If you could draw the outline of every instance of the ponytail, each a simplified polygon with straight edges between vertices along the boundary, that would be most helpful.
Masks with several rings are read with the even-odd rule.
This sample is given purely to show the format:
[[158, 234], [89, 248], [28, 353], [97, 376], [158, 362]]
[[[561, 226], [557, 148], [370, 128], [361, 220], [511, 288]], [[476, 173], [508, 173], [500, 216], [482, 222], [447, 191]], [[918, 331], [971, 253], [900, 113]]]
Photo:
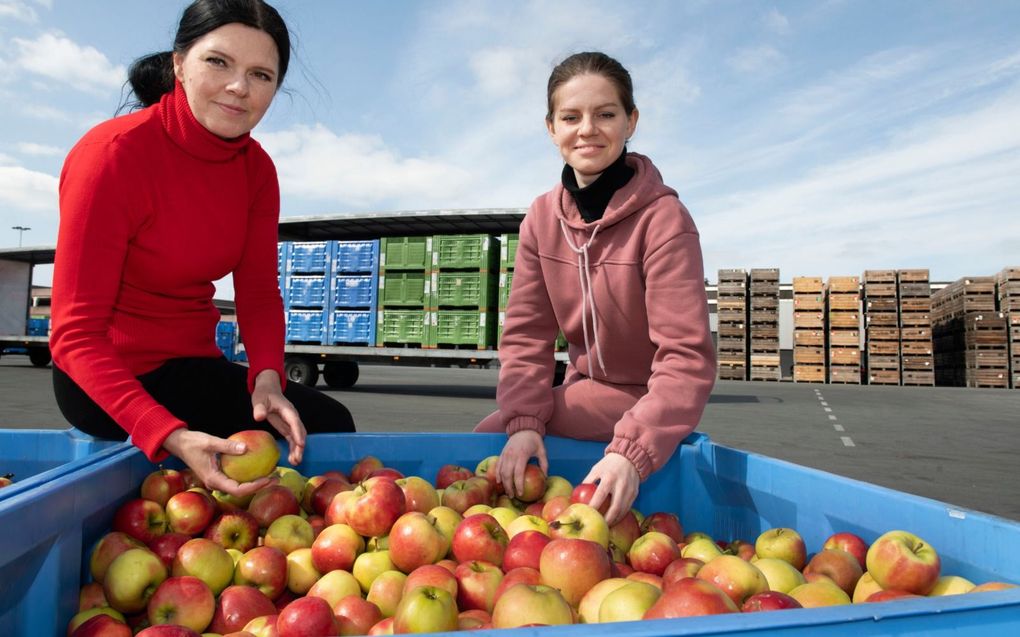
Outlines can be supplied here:
[[172, 52], [167, 51], [148, 55], [138, 59], [131, 65], [128, 75], [128, 82], [137, 101], [130, 106], [148, 107], [158, 102], [163, 95], [173, 90], [175, 77], [173, 66]]

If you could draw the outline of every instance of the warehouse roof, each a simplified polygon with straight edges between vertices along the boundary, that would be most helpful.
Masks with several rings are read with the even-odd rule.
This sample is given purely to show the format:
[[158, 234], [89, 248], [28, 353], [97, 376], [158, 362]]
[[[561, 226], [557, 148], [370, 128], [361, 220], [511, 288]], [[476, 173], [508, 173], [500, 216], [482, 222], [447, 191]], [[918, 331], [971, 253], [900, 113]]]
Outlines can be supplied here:
[[12, 261], [28, 263], [32, 265], [46, 264], [53, 263], [55, 254], [55, 246], [34, 246], [36, 247], [12, 248], [8, 248], [0, 249], [0, 261]]

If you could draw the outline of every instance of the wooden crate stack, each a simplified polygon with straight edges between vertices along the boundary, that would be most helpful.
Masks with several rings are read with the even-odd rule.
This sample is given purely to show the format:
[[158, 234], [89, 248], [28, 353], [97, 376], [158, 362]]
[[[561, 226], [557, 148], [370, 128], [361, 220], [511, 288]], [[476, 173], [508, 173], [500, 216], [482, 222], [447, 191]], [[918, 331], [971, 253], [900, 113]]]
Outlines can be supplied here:
[[1014, 389], [1020, 389], [1020, 267], [1006, 267], [996, 275], [996, 292], [998, 309], [1006, 315], [1009, 359], [1009, 373], [1010, 387]]
[[936, 384], [954, 386], [1005, 388], [1009, 386], [1008, 342], [1005, 314], [996, 311], [995, 277], [963, 277], [932, 295], [933, 340], [935, 359]]
[[899, 309], [896, 274], [895, 270], [866, 270], [863, 275], [863, 302], [865, 318], [865, 355], [866, 377], [870, 385], [898, 385], [900, 381], [900, 342]]
[[747, 327], [748, 323], [747, 274], [743, 269], [719, 269], [718, 274], [717, 299], [717, 331], [718, 375], [721, 380], [746, 380], [748, 376], [748, 342]]
[[825, 356], [825, 301], [823, 281], [821, 277], [793, 277], [794, 328], [794, 381], [824, 383], [826, 379]]
[[758, 268], [750, 270], [749, 298], [750, 312], [750, 380], [777, 381], [781, 380], [779, 341], [779, 268]]
[[829, 329], [828, 334], [829, 349], [828, 354], [829, 383], [861, 384], [860, 345], [860, 279], [856, 276], [830, 276], [827, 287], [827, 312]]
[[899, 299], [899, 313], [901, 344], [901, 376], [903, 385], [928, 386], [935, 386], [935, 361], [932, 340], [932, 301], [928, 269], [904, 269], [897, 271], [897, 288]]

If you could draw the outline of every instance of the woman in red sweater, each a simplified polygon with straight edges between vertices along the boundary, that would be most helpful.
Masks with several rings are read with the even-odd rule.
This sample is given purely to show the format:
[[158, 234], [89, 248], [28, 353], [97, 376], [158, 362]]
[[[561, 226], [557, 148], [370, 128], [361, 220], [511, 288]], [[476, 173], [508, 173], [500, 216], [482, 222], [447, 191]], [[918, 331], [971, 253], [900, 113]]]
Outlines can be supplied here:
[[[243, 428], [264, 428], [289, 441], [291, 464], [300, 463], [307, 431], [354, 431], [351, 415], [343, 405], [312, 389], [283, 383], [284, 315], [277, 279], [279, 188], [273, 161], [249, 134], [266, 112], [286, 74], [290, 50], [289, 31], [277, 11], [261, 0], [197, 0], [183, 12], [172, 51], [140, 58], [131, 68], [129, 79], [142, 110], [104, 122], [88, 132], [69, 153], [60, 177], [60, 222], [53, 283], [51, 344], [57, 404], [72, 425], [99, 438], [130, 438], [152, 461], [174, 454], [192, 468], [207, 487], [242, 496], [268, 484], [268, 479], [238, 484], [221, 472], [217, 454], [239, 454], [244, 448], [223, 438]], [[214, 340], [219, 314], [213, 303], [214, 281], [232, 273], [238, 320], [250, 362], [248, 368], [225, 361]]]
[[[604, 457], [594, 465], [583, 481], [600, 483], [589, 504], [597, 508], [611, 498], [605, 518], [613, 524], [633, 505], [640, 482], [667, 462], [680, 442], [697, 426], [715, 380], [715, 355], [710, 333], [699, 236], [689, 213], [649, 159], [624, 148], [638, 122], [630, 75], [620, 63], [602, 53], [578, 53], [567, 58], [554, 69], [548, 82], [546, 126], [565, 163], [560, 184], [534, 201], [521, 226], [512, 287], [499, 351], [501, 366], [497, 395], [499, 410], [480, 422], [475, 431], [505, 432], [510, 436], [497, 463], [500, 481], [511, 496], [523, 488], [524, 467], [533, 456], [547, 470], [544, 434], [608, 442]], [[561, 329], [569, 342], [569, 362], [564, 384], [553, 389], [554, 342]]]

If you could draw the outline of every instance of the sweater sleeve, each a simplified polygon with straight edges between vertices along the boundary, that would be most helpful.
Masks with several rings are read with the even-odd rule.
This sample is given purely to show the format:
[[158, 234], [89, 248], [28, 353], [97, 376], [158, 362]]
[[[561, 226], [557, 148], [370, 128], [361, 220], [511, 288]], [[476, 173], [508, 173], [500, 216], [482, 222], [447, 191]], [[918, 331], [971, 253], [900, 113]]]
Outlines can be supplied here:
[[253, 195], [242, 257], [233, 273], [236, 307], [240, 333], [243, 339], [249, 362], [248, 379], [249, 392], [253, 390], [256, 376], [268, 368], [278, 372], [283, 389], [287, 385], [283, 367], [283, 349], [285, 334], [285, 325], [281, 295], [278, 282], [277, 251], [280, 196], [277, 174], [273, 163], [260, 147], [256, 147], [257, 170], [253, 171]]
[[512, 283], [499, 350], [501, 368], [497, 390], [497, 401], [508, 436], [525, 429], [534, 430], [543, 435], [553, 410], [552, 382], [554, 371], [554, 345], [558, 327], [545, 282], [536, 239], [532, 225], [529, 221], [534, 213], [534, 206], [521, 225]]
[[649, 335], [657, 349], [652, 361], [647, 393], [616, 423], [613, 438], [605, 451], [619, 453], [632, 461], [643, 480], [663, 466], [670, 458], [678, 445], [698, 425], [713, 386], [716, 373], [716, 358], [709, 325], [706, 293], [704, 288], [702, 255], [697, 232], [685, 232], [669, 239], [645, 257], [646, 284], [645, 299], [649, 324]]
[[133, 442], [150, 460], [159, 461], [168, 455], [162, 449], [163, 440], [174, 430], [186, 426], [147, 392], [115, 350], [110, 330], [114, 307], [121, 286], [125, 258], [134, 232], [143, 222], [144, 199], [132, 185], [144, 183], [135, 172], [135, 163], [116, 156], [116, 144], [83, 143], [71, 151], [65, 163], [59, 186], [60, 219], [52, 289], [52, 332], [50, 344], [54, 362], [78, 384], [86, 394], [131, 436]]

